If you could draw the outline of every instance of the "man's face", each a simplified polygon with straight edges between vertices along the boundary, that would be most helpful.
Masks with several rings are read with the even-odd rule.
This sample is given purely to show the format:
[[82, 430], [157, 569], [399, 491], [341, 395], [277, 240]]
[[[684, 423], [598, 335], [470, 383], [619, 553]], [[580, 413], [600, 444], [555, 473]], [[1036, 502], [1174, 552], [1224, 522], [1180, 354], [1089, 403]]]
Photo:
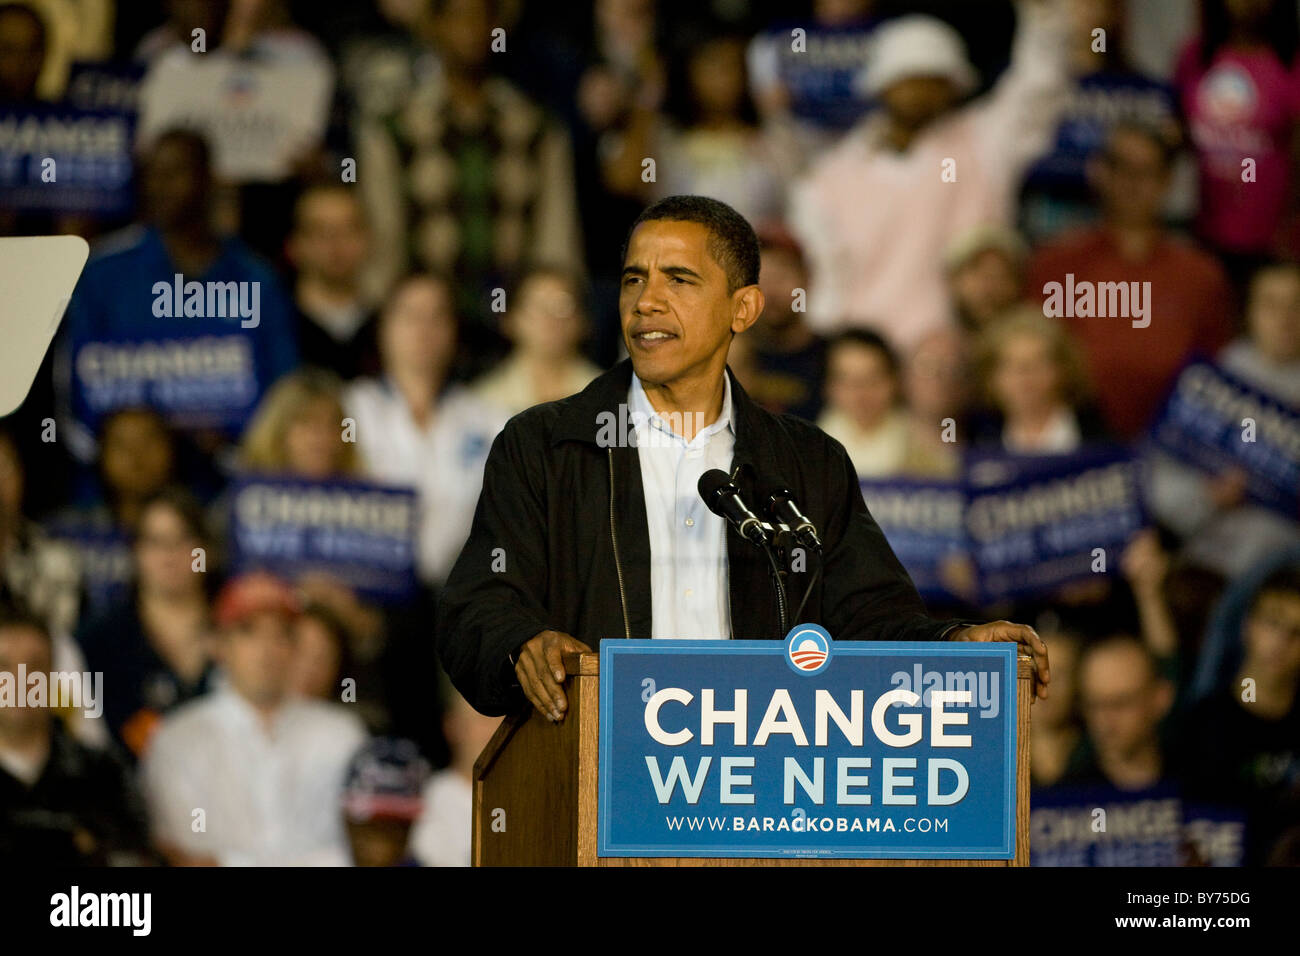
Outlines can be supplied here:
[[[19, 665], [25, 665], [27, 673], [49, 673], [52, 667], [50, 643], [40, 632], [24, 624], [12, 624], [0, 628], [0, 672], [14, 675], [13, 679], [16, 684]], [[0, 725], [17, 730], [34, 727], [48, 719], [48, 710], [41, 708], [19, 707], [0, 707]], [[25, 693], [25, 688], [19, 688], [18, 693]]]
[[688, 68], [692, 98], [702, 110], [708, 113], [730, 115], [739, 111], [746, 90], [745, 47], [738, 39], [723, 38], [704, 44], [692, 55]]
[[477, 72], [483, 68], [490, 54], [491, 30], [496, 24], [492, 24], [489, 4], [484, 0], [447, 0], [440, 11], [431, 18], [434, 35], [439, 52], [445, 60], [463, 70]]
[[1108, 219], [1118, 223], [1144, 226], [1156, 223], [1160, 220], [1166, 191], [1169, 183], [1169, 173], [1159, 146], [1144, 135], [1135, 131], [1121, 129], [1115, 133], [1098, 162], [1090, 165], [1090, 174]]
[[357, 199], [337, 190], [315, 192], [301, 203], [295, 230], [290, 239], [289, 253], [300, 272], [334, 285], [350, 285], [356, 281], [369, 253], [369, 234]]
[[165, 228], [189, 222], [205, 214], [210, 183], [198, 160], [196, 152], [182, 140], [163, 138], [143, 160], [142, 189], [145, 206], [148, 210], [153, 224]]
[[1167, 707], [1169, 688], [1152, 674], [1148, 663], [1137, 649], [1126, 645], [1116, 645], [1096, 650], [1085, 658], [1079, 676], [1081, 709], [1090, 739], [1099, 754], [1119, 759], [1130, 757], [1155, 740], [1157, 726]]
[[294, 625], [294, 654], [289, 676], [289, 684], [295, 693], [308, 698], [332, 699], [337, 691], [336, 681], [339, 676], [341, 654], [339, 640], [326, 623], [317, 616], [303, 614]]
[[755, 285], [729, 294], [726, 273], [708, 251], [709, 229], [700, 223], [674, 221], [648, 221], [637, 227], [629, 242], [620, 289], [620, 316], [624, 341], [638, 378], [647, 384], [664, 385], [704, 375], [721, 375], [732, 333], [742, 332], [752, 324], [762, 310], [762, 294]]
[[957, 89], [950, 79], [942, 76], [916, 75], [897, 80], [882, 91], [881, 100], [891, 119], [906, 129], [919, 130], [946, 113], [956, 104], [958, 98]]
[[288, 616], [279, 611], [265, 610], [251, 614], [226, 628], [222, 641], [222, 662], [233, 686], [240, 695], [256, 706], [275, 706], [286, 695], [293, 654], [293, 638]]

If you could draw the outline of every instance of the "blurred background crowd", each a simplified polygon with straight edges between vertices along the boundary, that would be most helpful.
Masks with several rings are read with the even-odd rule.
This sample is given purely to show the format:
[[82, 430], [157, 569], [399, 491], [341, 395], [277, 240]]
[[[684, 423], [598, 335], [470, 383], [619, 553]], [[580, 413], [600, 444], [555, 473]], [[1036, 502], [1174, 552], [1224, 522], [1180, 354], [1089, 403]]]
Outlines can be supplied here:
[[[810, 0], [602, 0], [557, 4], [502, 0], [27, 0], [0, 3], [0, 158], [22, 155], [28, 120], [122, 119], [131, 135], [121, 155], [86, 159], [84, 197], [44, 203], [0, 175], [0, 235], [81, 234], [93, 247], [61, 330], [25, 404], [0, 423], [0, 671], [103, 673], [103, 718], [70, 707], [0, 708], [0, 856], [103, 863], [323, 863], [467, 865], [471, 767], [499, 721], [473, 713], [438, 674], [430, 609], [469, 529], [487, 449], [511, 414], [573, 393], [623, 356], [616, 303], [622, 241], [637, 212], [660, 196], [698, 192], [734, 205], [759, 233], [766, 312], [732, 347], [730, 366], [748, 393], [769, 408], [810, 418], [846, 445], [862, 479], [956, 479], [969, 452], [1066, 456], [1100, 443], [1127, 448], [1144, 463], [1147, 521], [1106, 574], [1014, 601], [977, 600], [956, 561], [944, 612], [1033, 623], [1052, 648], [1051, 698], [1034, 706], [1032, 770], [1038, 795], [1101, 786], [1111, 797], [1170, 792], [1221, 811], [1216, 828], [1179, 832], [1171, 856], [1109, 857], [1112, 862], [1296, 864], [1300, 847], [1300, 523], [1252, 498], [1243, 467], [1199, 468], [1145, 442], [1183, 365], [1205, 358], [1294, 416], [1300, 413], [1300, 67], [1295, 0]], [[326, 488], [410, 487], [418, 504], [410, 589], [377, 595], [326, 561], [292, 574], [253, 569], [231, 547], [242, 482], [260, 476]], [[1149, 282], [1145, 327], [1120, 316], [1044, 315], [1045, 284]], [[155, 282], [255, 283], [258, 324], [159, 307]]]

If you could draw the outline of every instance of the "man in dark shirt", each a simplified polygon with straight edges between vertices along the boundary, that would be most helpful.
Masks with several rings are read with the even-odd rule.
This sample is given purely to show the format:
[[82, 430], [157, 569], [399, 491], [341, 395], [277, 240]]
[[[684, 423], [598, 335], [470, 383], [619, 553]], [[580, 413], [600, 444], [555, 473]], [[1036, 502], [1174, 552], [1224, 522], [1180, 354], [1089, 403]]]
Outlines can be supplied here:
[[1122, 791], [1144, 791], [1168, 782], [1172, 771], [1161, 740], [1161, 724], [1173, 704], [1173, 687], [1160, 673], [1158, 662], [1138, 638], [1120, 633], [1085, 647], [1078, 666], [1080, 706], [1087, 736], [1074, 750], [1060, 784], [1076, 786], [1106, 785]]
[[[0, 610], [0, 858], [12, 863], [39, 863], [43, 865], [111, 865], [136, 864], [150, 860], [143, 809], [123, 763], [110, 753], [91, 750], [67, 735], [53, 712], [54, 683], [49, 681], [52, 667], [51, 638], [41, 621], [27, 613], [12, 607]], [[47, 693], [35, 699], [31, 690], [41, 682], [47, 682]]]
[[1286, 566], [1268, 577], [1257, 594], [1242, 628], [1243, 660], [1231, 685], [1196, 705], [1188, 716], [1185, 735], [1189, 794], [1245, 808], [1248, 814], [1248, 862], [1262, 863], [1285, 829], [1300, 822], [1300, 566]]
[[370, 230], [358, 194], [349, 186], [339, 183], [312, 186], [304, 191], [295, 204], [293, 227], [286, 244], [286, 254], [297, 273], [293, 291], [299, 350], [304, 363], [332, 370], [345, 380], [377, 372], [379, 363], [375, 331], [375, 311], [362, 289], [362, 277], [371, 249]]

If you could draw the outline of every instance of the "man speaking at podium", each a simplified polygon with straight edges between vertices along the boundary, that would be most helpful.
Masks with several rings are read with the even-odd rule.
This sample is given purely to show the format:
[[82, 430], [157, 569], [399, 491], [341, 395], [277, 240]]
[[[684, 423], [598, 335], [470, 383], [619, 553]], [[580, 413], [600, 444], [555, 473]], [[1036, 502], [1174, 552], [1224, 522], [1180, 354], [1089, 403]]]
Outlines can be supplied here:
[[[533, 407], [511, 419], [491, 447], [471, 533], [439, 599], [438, 653], [455, 686], [478, 711], [495, 716], [527, 702], [552, 721], [562, 720], [567, 707], [562, 654], [595, 649], [602, 638], [783, 639], [768, 550], [755, 541], [757, 517], [771, 529], [785, 512], [764, 514], [774, 493], [794, 504], [820, 537], [820, 556], [791, 548], [785, 583], [790, 596], [809, 596], [795, 623], [819, 623], [837, 640], [1019, 641], [1035, 659], [1037, 696], [1047, 696], [1047, 648], [1030, 627], [1002, 621], [982, 624], [933, 620], [865, 505], [853, 465], [843, 447], [806, 420], [767, 412], [749, 398], [725, 366], [731, 339], [757, 321], [765, 303], [759, 287], [759, 244], [750, 224], [729, 206], [701, 196], [674, 196], [652, 204], [633, 224], [624, 254], [619, 306], [623, 340], [630, 357], [571, 397]], [[699, 491], [712, 477], [710, 505]]]

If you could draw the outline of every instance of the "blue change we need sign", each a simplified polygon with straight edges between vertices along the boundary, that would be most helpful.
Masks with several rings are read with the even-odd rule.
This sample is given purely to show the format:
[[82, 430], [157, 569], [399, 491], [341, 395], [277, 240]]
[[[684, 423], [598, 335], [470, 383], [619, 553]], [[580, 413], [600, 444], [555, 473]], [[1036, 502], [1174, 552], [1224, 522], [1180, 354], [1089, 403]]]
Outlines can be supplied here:
[[952, 579], [946, 564], [967, 555], [968, 544], [964, 526], [966, 498], [964, 485], [955, 481], [922, 481], [907, 479], [861, 480], [860, 487], [870, 513], [885, 535], [889, 545], [910, 576], [919, 594], [926, 600], [951, 600], [958, 597], [950, 583]]
[[616, 857], [791, 857], [1013, 859], [1015, 854], [1015, 745], [1016, 645], [885, 642], [835, 642], [816, 624], [793, 627], [785, 641], [618, 640], [601, 642], [598, 855]]
[[74, 414], [89, 427], [97, 431], [104, 417], [123, 407], [145, 405], [158, 409], [177, 429], [239, 429], [250, 419], [265, 383], [260, 380], [257, 355], [250, 339], [236, 331], [186, 336], [117, 336], [74, 341], [72, 348], [71, 370]]
[[71, 107], [42, 104], [28, 107], [0, 107], [0, 208], [22, 212], [71, 212], [110, 217], [130, 215], [133, 204], [132, 191], [134, 116], [120, 111], [75, 109]]
[[414, 490], [353, 479], [320, 481], [247, 475], [232, 482], [230, 531], [231, 563], [236, 571], [264, 569], [291, 579], [308, 572], [324, 572], [339, 578], [365, 597], [380, 603], [409, 599], [416, 587], [416, 542], [419, 518], [418, 501]]
[[983, 603], [1050, 591], [1067, 583], [1091, 578], [1097, 571], [1098, 549], [1112, 556], [1106, 566], [1118, 567], [1116, 558], [1135, 533], [1147, 525], [1140, 466], [1126, 450], [1101, 446], [1067, 455], [969, 457], [966, 473], [967, 493], [965, 524]]
[[1179, 375], [1151, 432], [1152, 443], [1184, 463], [1214, 475], [1230, 467], [1238, 467], [1247, 474], [1246, 492], [1252, 500], [1293, 519], [1300, 510], [1300, 409], [1289, 407], [1211, 362], [1200, 360], [1190, 362]]

